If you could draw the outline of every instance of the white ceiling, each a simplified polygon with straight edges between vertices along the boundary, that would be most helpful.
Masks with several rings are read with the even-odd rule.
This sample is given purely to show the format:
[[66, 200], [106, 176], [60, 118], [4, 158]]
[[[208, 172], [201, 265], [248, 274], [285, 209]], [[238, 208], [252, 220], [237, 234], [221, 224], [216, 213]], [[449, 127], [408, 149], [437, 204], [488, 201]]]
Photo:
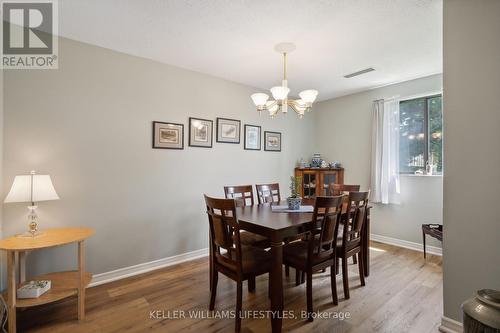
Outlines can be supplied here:
[[[442, 72], [442, 0], [211, 0], [60, 0], [59, 22], [61, 36], [212, 75], [266, 90], [280, 83], [282, 72], [282, 57], [273, 50], [275, 44], [286, 41], [295, 43], [298, 49], [289, 55], [288, 68], [289, 85], [293, 95], [304, 89], [319, 89], [319, 101], [377, 87]], [[346, 80], [343, 75], [372, 66], [377, 71]]]

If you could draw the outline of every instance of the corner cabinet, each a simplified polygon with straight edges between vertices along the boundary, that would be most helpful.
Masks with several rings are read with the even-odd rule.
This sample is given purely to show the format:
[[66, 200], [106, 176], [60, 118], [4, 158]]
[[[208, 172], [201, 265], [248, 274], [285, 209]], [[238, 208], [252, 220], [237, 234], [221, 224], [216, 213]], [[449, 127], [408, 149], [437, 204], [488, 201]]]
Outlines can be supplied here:
[[302, 177], [302, 185], [300, 190], [302, 198], [308, 199], [318, 196], [324, 196], [328, 195], [328, 189], [329, 185], [334, 183], [339, 184], [344, 184], [344, 168], [295, 168], [295, 176]]

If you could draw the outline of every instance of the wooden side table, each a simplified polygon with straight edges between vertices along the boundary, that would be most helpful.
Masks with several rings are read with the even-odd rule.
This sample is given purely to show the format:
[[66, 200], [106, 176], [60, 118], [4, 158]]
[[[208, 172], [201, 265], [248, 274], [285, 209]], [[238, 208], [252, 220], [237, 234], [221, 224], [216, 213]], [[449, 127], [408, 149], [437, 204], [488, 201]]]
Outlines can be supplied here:
[[[73, 295], [78, 295], [78, 319], [81, 320], [85, 318], [85, 289], [91, 281], [92, 275], [85, 271], [85, 252], [84, 241], [94, 233], [94, 230], [89, 228], [56, 228], [52, 229], [43, 230], [42, 234], [33, 238], [13, 236], [0, 241], [0, 250], [5, 250], [7, 253], [7, 269], [8, 277], [7, 279], [8, 333], [16, 333], [16, 308], [29, 307], [54, 302]], [[17, 287], [25, 284], [25, 261], [26, 253], [30, 251], [69, 244], [78, 242], [78, 271], [71, 271], [57, 272], [31, 277], [30, 280], [51, 280], [51, 289], [38, 298], [22, 299], [18, 299], [16, 296]], [[16, 284], [16, 265], [19, 270], [19, 285]]]
[[434, 226], [437, 224], [422, 224], [423, 245], [424, 254], [424, 258], [426, 258], [426, 235], [428, 235], [439, 240], [440, 241], [442, 241], [443, 233], [443, 226], [441, 225], [436, 225], [439, 227], [431, 227], [431, 225]]

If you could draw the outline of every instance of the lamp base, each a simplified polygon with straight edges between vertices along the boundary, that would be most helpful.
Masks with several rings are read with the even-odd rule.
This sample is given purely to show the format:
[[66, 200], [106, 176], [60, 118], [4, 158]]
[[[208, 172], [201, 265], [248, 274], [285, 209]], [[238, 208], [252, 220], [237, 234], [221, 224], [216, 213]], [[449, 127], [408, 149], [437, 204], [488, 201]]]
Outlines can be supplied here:
[[44, 233], [40, 231], [36, 231], [33, 233], [28, 231], [24, 233], [16, 235], [16, 237], [23, 238], [36, 238], [43, 235]]

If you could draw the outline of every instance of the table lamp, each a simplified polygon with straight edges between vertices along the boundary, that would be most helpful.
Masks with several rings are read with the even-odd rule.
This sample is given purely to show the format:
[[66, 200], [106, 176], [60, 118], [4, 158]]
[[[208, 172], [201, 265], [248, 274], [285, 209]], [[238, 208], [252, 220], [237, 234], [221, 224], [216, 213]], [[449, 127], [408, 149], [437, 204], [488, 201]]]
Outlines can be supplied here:
[[41, 201], [58, 200], [59, 198], [55, 190], [51, 180], [50, 175], [37, 175], [34, 170], [28, 175], [17, 175], [7, 196], [3, 203], [28, 202], [32, 204], [28, 208], [30, 212], [28, 216], [29, 222], [29, 231], [19, 236], [26, 236], [35, 237], [41, 234], [38, 230], [37, 221], [36, 207], [35, 203]]

